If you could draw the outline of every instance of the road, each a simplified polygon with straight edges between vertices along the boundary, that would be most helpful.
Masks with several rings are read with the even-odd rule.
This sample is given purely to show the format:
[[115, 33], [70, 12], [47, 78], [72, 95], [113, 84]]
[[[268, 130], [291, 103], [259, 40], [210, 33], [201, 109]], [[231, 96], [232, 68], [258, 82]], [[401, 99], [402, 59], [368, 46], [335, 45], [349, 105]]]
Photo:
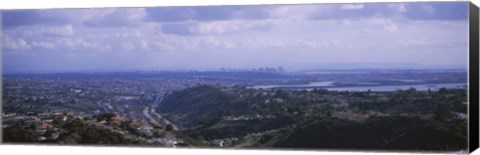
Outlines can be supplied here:
[[158, 107], [160, 103], [163, 98], [163, 97], [158, 96], [153, 104], [144, 108], [143, 112], [142, 112], [144, 116], [148, 119], [150, 123], [161, 126], [159, 125], [162, 123], [157, 122], [149, 113], [149, 108], [151, 113], [155, 116], [161, 120], [163, 120], [164, 124], [168, 124], [172, 125], [173, 129], [178, 131], [179, 129], [178, 127], [166, 118], [161, 115], [155, 111], [156, 107]]
[[[156, 120], [152, 117], [151, 116], [149, 113], [149, 109], [151, 109], [151, 107], [150, 106], [146, 106], [143, 110], [142, 113], [145, 118], [149, 120], [148, 121], [152, 124], [159, 126], [161, 126], [161, 123], [157, 122], [157, 120]], [[158, 96], [152, 105], [158, 104], [159, 100], [159, 98]]]

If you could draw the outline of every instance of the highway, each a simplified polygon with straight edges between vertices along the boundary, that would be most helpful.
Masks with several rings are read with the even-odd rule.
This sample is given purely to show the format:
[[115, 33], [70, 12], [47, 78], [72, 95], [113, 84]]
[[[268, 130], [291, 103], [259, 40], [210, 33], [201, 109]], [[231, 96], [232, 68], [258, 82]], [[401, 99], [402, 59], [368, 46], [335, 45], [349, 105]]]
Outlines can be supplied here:
[[157, 120], [155, 120], [149, 113], [149, 109], [151, 113], [159, 119], [163, 121], [164, 123], [162, 124], [168, 124], [172, 125], [173, 129], [178, 131], [179, 130], [178, 126], [177, 126], [170, 121], [166, 118], [161, 115], [155, 111], [156, 107], [158, 107], [160, 103], [163, 98], [163, 97], [158, 96], [153, 104], [144, 108], [143, 112], [142, 112], [145, 118], [146, 117], [149, 121], [150, 123], [161, 126], [162, 123], [157, 122]]

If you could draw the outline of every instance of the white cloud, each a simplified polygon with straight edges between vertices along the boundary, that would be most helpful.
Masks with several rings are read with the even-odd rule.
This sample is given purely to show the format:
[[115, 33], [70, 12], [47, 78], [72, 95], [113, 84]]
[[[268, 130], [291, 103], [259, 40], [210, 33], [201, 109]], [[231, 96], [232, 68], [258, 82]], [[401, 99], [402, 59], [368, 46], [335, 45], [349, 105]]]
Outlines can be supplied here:
[[140, 47], [144, 50], [148, 50], [146, 51], [150, 50], [150, 46], [148, 42], [144, 40], [142, 41], [140, 41]]
[[112, 37], [125, 39], [132, 38], [140, 38], [144, 36], [145, 35], [141, 32], [137, 30], [132, 31], [120, 32], [119, 32], [111, 34], [109, 34], [102, 37]]
[[81, 50], [97, 50], [101, 47], [100, 42], [88, 41], [82, 38], [62, 38], [58, 40], [57, 39], [56, 45], [58, 45], [72, 49]]
[[389, 4], [388, 7], [398, 12], [406, 12], [407, 10], [407, 9], [404, 3], [391, 3], [393, 4]]
[[458, 45], [462, 43], [463, 42], [456, 40], [440, 39], [436, 39], [428, 38], [430, 39], [424, 38], [414, 38], [408, 37], [403, 39], [399, 42], [402, 43], [404, 45], [422, 46], [426, 46], [431, 47], [431, 46], [440, 47], [445, 47]]
[[273, 7], [268, 10], [267, 11], [270, 17], [276, 18], [289, 19], [305, 19], [313, 15], [320, 15], [329, 14], [335, 10], [333, 5], [281, 5], [279, 6]]
[[346, 42], [341, 42], [335, 39], [316, 40], [300, 38], [294, 39], [282, 39], [278, 38], [274, 39], [256, 38], [252, 38], [244, 40], [237, 42], [239, 48], [240, 47], [246, 49], [280, 49], [284, 50], [293, 49], [325, 49], [338, 48], [336, 49], [345, 48], [350, 48], [351, 44]]
[[370, 18], [366, 19], [367, 22], [373, 24], [384, 24], [391, 23], [391, 19], [378, 17], [372, 17], [374, 18]]
[[63, 26], [43, 26], [39, 28], [35, 28], [35, 29], [30, 31], [26, 30], [23, 31], [25, 35], [32, 36], [73, 36], [75, 33], [72, 25], [65, 25]]
[[131, 42], [123, 42], [121, 46], [121, 50], [125, 50], [128, 51], [136, 49], [135, 48], [134, 44]]
[[55, 47], [55, 44], [50, 42], [42, 41], [32, 41], [32, 46], [37, 47], [51, 49]]
[[82, 16], [83, 23], [90, 26], [99, 27], [117, 27], [134, 26], [140, 24], [145, 17], [147, 13], [145, 12], [145, 8], [120, 8], [116, 9], [107, 9], [101, 10], [96, 14], [88, 13]]
[[167, 43], [163, 42], [153, 42], [152, 45], [155, 49], [154, 51], [157, 52], [170, 51], [175, 50], [175, 47]]
[[204, 34], [220, 34], [227, 33], [236, 32], [248, 29], [267, 29], [271, 27], [272, 26], [272, 22], [264, 21], [253, 22], [237, 21], [221, 21], [219, 22], [201, 23], [196, 26], [191, 28], [191, 31], [195, 33]]
[[185, 37], [173, 35], [160, 35], [148, 40], [143, 40], [138, 42], [139, 47], [140, 47], [146, 51], [153, 51], [157, 52], [172, 51], [201, 51], [206, 49], [208, 50], [213, 49], [223, 51], [229, 51], [229, 49], [302, 49], [313, 49], [336, 48], [342, 48], [346, 47], [342, 42], [333, 39], [325, 40], [315, 40], [300, 38], [295, 39], [281, 38], [264, 38], [260, 37], [240, 39], [242, 40], [232, 39], [216, 36], [205, 36]]
[[398, 28], [395, 24], [389, 23], [391, 24], [388, 24], [384, 26], [384, 30], [388, 32], [395, 32], [399, 29]]
[[143, 35], [143, 33], [137, 30], [136, 29], [133, 33], [133, 36], [138, 37], [142, 37]]
[[203, 36], [190, 38], [181, 37], [173, 35], [161, 35], [148, 41], [141, 41], [140, 44], [148, 45], [150, 48], [150, 50], [154, 50], [158, 52], [169, 51], [174, 51], [172, 50], [181, 51], [196, 51], [204, 49], [234, 49], [239, 47], [237, 43], [233, 41], [226, 39], [219, 39], [218, 37], [210, 36]]
[[111, 51], [112, 50], [111, 46], [107, 44], [107, 45], [104, 46], [104, 50], [107, 51]]
[[342, 10], [359, 10], [364, 8], [364, 5], [360, 4], [345, 4], [347, 5], [343, 5], [339, 8]]
[[243, 32], [251, 30], [260, 31], [264, 31], [268, 30], [277, 25], [281, 23], [279, 20], [267, 19], [269, 20], [257, 20], [253, 21], [247, 20], [218, 21], [208, 22], [189, 22], [172, 24], [168, 24], [162, 25], [162, 29], [163, 33], [167, 34], [188, 35], [204, 35], [221, 34], [225, 34], [239, 32]]
[[38, 32], [39, 34], [48, 35], [67, 36], [73, 36], [75, 34], [73, 29], [72, 25], [64, 25], [66, 26], [54, 27], [43, 28]]
[[175, 35], [168, 35], [161, 34], [157, 35], [152, 35], [149, 39], [145, 40], [142, 41], [149, 45], [150, 50], [154, 52], [160, 52], [176, 50], [180, 50], [191, 47], [195, 43], [187, 41], [187, 38]]
[[434, 10], [433, 6], [429, 5], [422, 5], [421, 8], [428, 13], [431, 14], [435, 13], [435, 8]]
[[21, 38], [16, 39], [11, 37], [7, 35], [5, 35], [2, 40], [3, 40], [3, 47], [10, 50], [21, 50], [30, 49], [31, 47], [32, 46], [28, 44], [28, 42]]
[[227, 40], [222, 40], [212, 36], [208, 36], [208, 37], [201, 39], [196, 40], [199, 44], [200, 48], [216, 49], [220, 48], [225, 49], [233, 49], [238, 47], [237, 44], [231, 41]]
[[291, 6], [277, 6], [279, 7], [275, 7], [267, 10], [268, 14], [272, 17], [284, 17], [288, 15], [290, 10], [292, 10]]

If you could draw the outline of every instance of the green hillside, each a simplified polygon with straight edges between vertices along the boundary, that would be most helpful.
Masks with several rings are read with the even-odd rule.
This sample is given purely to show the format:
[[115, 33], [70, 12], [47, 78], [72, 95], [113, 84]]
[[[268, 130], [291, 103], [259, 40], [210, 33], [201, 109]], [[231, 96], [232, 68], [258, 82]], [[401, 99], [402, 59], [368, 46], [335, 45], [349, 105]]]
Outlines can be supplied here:
[[323, 90], [303, 91], [264, 90], [228, 87], [200, 85], [172, 93], [165, 98], [157, 110], [175, 124], [187, 135], [194, 138], [211, 141], [218, 139], [235, 138], [239, 140], [229, 145], [235, 147], [264, 148], [349, 149], [418, 150], [428, 151], [441, 150], [455, 151], [465, 149], [467, 145], [466, 121], [464, 117], [464, 106], [465, 90], [459, 89], [442, 89], [437, 92], [417, 91], [413, 89], [402, 91], [378, 93], [366, 92], [343, 92]]
[[466, 130], [466, 122], [460, 120], [440, 121], [424, 120], [414, 117], [372, 117], [362, 123], [355, 122], [333, 118], [324, 118], [315, 120], [305, 123], [297, 128], [292, 133], [288, 133], [288, 138], [281, 141], [277, 141], [273, 146], [284, 148], [308, 148], [312, 149], [316, 148], [335, 149], [362, 149], [407, 150], [432, 151], [437, 150], [457, 150], [466, 149], [467, 143]]

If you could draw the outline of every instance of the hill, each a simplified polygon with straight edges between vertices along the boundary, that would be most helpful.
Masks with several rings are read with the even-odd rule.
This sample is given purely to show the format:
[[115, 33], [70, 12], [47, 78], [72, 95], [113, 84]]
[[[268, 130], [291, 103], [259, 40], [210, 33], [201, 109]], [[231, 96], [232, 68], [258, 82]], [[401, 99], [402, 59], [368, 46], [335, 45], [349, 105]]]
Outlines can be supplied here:
[[214, 86], [201, 85], [173, 93], [166, 97], [157, 109], [161, 114], [169, 119], [188, 134], [195, 137], [201, 137], [210, 139], [215, 138], [236, 137], [245, 135], [249, 133], [279, 128], [302, 121], [303, 118], [286, 115], [280, 115], [279, 112], [281, 108], [272, 106], [260, 108], [258, 104], [263, 98], [258, 93], [253, 93], [246, 89], [230, 89]]
[[222, 113], [227, 110], [241, 110], [246, 109], [246, 105], [238, 102], [231, 102], [235, 97], [222, 91], [218, 88], [210, 86], [201, 86], [188, 89], [182, 91], [173, 93], [162, 101], [161, 105], [158, 107], [158, 111], [162, 113], [166, 117], [171, 119], [178, 126], [185, 129], [196, 129], [201, 127], [210, 125], [218, 121]]
[[[441, 150], [456, 151], [466, 149], [467, 144], [466, 121], [462, 114], [464, 114], [464, 107], [465, 89], [442, 89], [436, 92], [410, 90], [378, 93], [368, 92], [343, 92], [323, 90], [295, 91], [247, 89], [240, 87], [230, 87], [199, 85], [172, 93], [165, 98], [156, 110], [173, 122], [186, 134], [191, 137], [212, 142], [219, 141], [228, 141], [228, 146], [239, 147], [270, 148], [340, 149], [355, 149], [412, 150], [419, 150], [428, 151]], [[231, 143], [231, 138], [236, 140]]]
[[398, 116], [396, 117], [372, 117], [363, 122], [355, 122], [333, 118], [323, 118], [307, 122], [296, 128], [293, 132], [287, 133], [287, 138], [274, 142], [274, 147], [289, 148], [299, 148], [314, 149], [318, 148], [333, 149], [348, 149], [393, 150], [413, 150], [424, 151], [445, 150], [456, 151], [466, 149], [467, 144], [466, 131], [466, 122], [460, 120], [440, 121], [424, 120], [414, 117], [408, 117]]

